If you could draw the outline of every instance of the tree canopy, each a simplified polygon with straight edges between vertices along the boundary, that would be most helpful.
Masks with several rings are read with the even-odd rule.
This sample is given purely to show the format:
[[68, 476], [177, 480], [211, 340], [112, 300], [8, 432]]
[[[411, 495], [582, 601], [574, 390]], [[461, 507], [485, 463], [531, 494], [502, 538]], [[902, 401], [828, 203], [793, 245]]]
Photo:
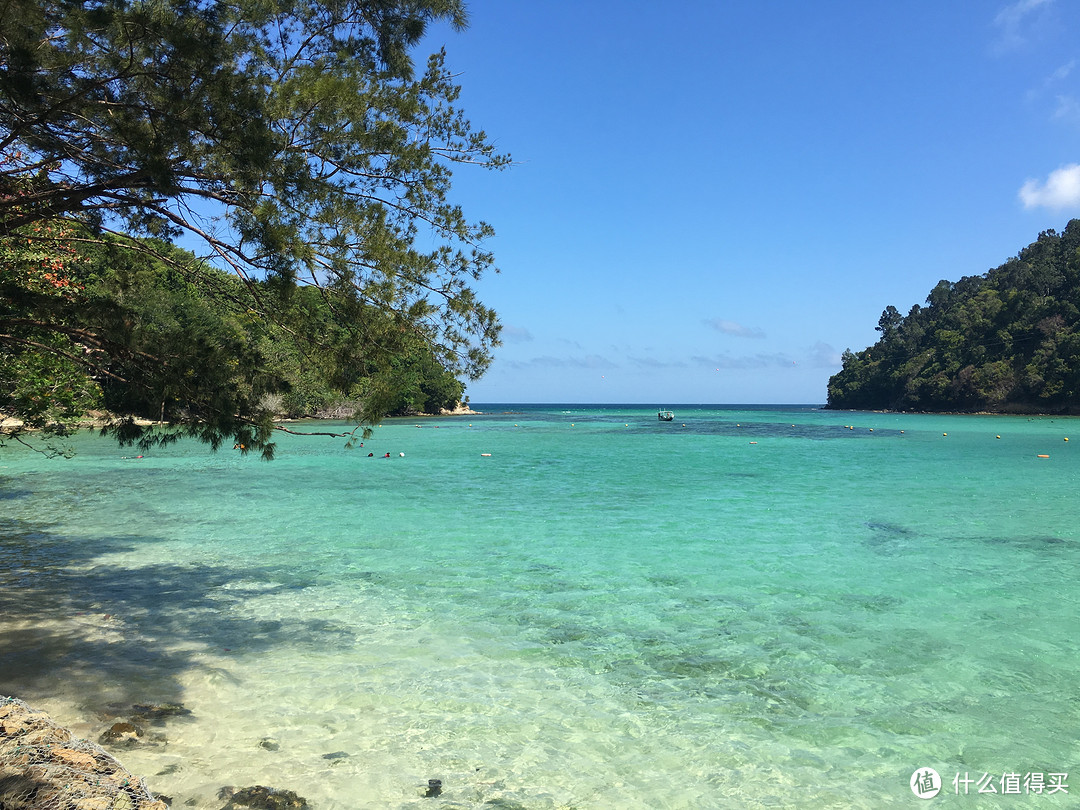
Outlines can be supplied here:
[[956, 282], [940, 281], [929, 293], [926, 307], [915, 305], [905, 317], [890, 305], [882, 314], [877, 328], [882, 335], [876, 344], [860, 352], [845, 351], [842, 370], [828, 381], [828, 408], [976, 412], [1080, 413], [1080, 220], [1073, 219], [1061, 234], [1048, 229], [1015, 257], [982, 275], [965, 277]]
[[473, 283], [493, 267], [487, 223], [470, 221], [450, 197], [453, 168], [463, 164], [499, 169], [509, 162], [456, 106], [459, 90], [440, 50], [418, 72], [410, 56], [432, 21], [463, 27], [466, 21], [462, 0], [244, 0], [228, 3], [211, 0], [13, 0], [0, 6], [0, 373], [0, 411], [29, 425], [63, 431], [73, 415], [101, 397], [124, 414], [154, 409], [171, 429], [150, 431], [127, 419], [109, 427], [122, 440], [150, 443], [193, 434], [215, 445], [233, 438], [268, 455], [273, 451], [268, 394], [289, 395], [304, 374], [314, 388], [350, 397], [364, 380], [360, 420], [375, 421], [393, 402], [417, 398], [416, 364], [434, 364], [446, 374], [477, 378], [487, 367], [500, 330], [496, 314], [477, 299]]

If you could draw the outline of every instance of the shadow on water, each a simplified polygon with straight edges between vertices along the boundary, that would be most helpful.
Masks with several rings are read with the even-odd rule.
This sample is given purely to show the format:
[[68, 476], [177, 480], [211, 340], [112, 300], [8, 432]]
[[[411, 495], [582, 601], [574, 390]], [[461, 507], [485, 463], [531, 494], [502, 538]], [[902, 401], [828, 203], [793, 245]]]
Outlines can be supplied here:
[[806, 421], [805, 413], [793, 413], [794, 422], [749, 420], [734, 415], [723, 418], [704, 418], [698, 413], [680, 415], [680, 411], [675, 411], [675, 419], [670, 422], [660, 421], [652, 414], [644, 416], [638, 412], [611, 413], [580, 411], [576, 409], [559, 412], [510, 412], [487, 414], [474, 418], [489, 430], [510, 431], [517, 429], [523, 416], [530, 424], [590, 426], [599, 432], [624, 433], [628, 426], [634, 435], [712, 436], [748, 438], [789, 438], [813, 440], [865, 440], [884, 437], [898, 437], [904, 434], [904, 430], [889, 428], [864, 429], [828, 422]]
[[125, 551], [137, 543], [157, 542], [154, 537], [64, 537], [25, 522], [0, 520], [0, 693], [19, 697], [30, 703], [47, 699], [69, 699], [92, 716], [115, 704], [183, 703], [182, 673], [207, 666], [205, 653], [251, 654], [287, 644], [318, 649], [355, 644], [352, 630], [323, 620], [269, 621], [245, 616], [242, 609], [248, 597], [303, 589], [314, 583], [307, 577], [268, 567], [233, 568], [175, 563], [151, 565], [134, 569], [103, 562], [104, 555]]
[[[902, 436], [903, 430], [880, 429], [876, 432], [854, 431], [846, 426], [827, 424], [785, 424], [770, 422], [740, 422], [716, 420], [701, 420], [674, 423], [648, 422], [637, 426], [637, 433], [732, 437], [754, 439], [800, 439], [817, 441], [840, 440], [867, 440], [875, 438]], [[617, 432], [622, 425], [612, 425], [612, 431]]]
[[[1041, 554], [1050, 553], [1069, 553], [1077, 547], [1074, 541], [1054, 535], [1019, 535], [1015, 536], [955, 535], [951, 539], [957, 543], [971, 543], [981, 545], [1001, 546], [1012, 550], [1033, 552]], [[888, 555], [895, 555], [903, 553], [918, 545], [925, 543], [929, 538], [905, 526], [885, 521], [869, 521], [864, 524], [867, 531], [863, 544], [877, 553]]]
[[869, 532], [864, 542], [866, 546], [877, 553], [890, 555], [900, 553], [907, 549], [916, 536], [915, 532], [908, 528], [897, 524], [883, 521], [872, 521], [864, 523]]
[[14, 479], [9, 476], [0, 476], [0, 500], [15, 500], [29, 497], [33, 492], [28, 489], [14, 485]]

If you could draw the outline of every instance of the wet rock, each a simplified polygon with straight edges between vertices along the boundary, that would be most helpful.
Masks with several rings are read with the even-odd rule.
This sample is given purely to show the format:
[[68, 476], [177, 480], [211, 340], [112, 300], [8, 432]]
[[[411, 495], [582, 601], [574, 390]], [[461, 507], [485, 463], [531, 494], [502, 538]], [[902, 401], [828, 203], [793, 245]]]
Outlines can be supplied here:
[[255, 810], [302, 810], [308, 807], [307, 801], [292, 791], [260, 786], [253, 786], [236, 791], [229, 796], [229, 802], [220, 810], [242, 810], [242, 808], [251, 808]]
[[133, 724], [125, 722], [118, 722], [114, 724], [99, 737], [99, 744], [123, 747], [132, 747], [138, 744], [138, 740], [144, 733], [142, 729]]

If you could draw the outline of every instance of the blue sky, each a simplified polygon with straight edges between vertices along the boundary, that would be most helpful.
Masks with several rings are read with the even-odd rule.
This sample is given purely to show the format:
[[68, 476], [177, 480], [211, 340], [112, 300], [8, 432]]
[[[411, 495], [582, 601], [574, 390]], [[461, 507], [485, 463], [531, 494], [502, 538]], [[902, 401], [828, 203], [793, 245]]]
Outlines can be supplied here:
[[872, 345], [879, 315], [890, 304], [905, 313], [941, 279], [955, 280], [997, 267], [1048, 228], [1061, 230], [1080, 208], [1080, 4], [1064, 0], [882, 3], [840, 0], [647, 3], [624, 0], [471, 0], [469, 29], [433, 28], [424, 47], [444, 46], [462, 87], [461, 103], [469, 118], [513, 157], [515, 165], [503, 172], [457, 171], [454, 195], [472, 218], [490, 221], [498, 234], [489, 244], [502, 271], [480, 281], [481, 299], [500, 313], [504, 340], [488, 373], [466, 390], [473, 402], [824, 403], [828, 377], [840, 369], [840, 352]]

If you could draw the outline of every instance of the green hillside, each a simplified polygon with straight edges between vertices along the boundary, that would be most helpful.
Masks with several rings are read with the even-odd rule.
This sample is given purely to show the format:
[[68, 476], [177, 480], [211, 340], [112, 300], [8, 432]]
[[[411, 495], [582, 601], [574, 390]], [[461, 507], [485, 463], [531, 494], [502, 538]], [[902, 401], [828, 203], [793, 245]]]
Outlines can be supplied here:
[[882, 313], [877, 329], [882, 334], [877, 343], [860, 352], [845, 351], [842, 370], [828, 381], [828, 409], [873, 409], [957, 412], [1080, 413], [1080, 220], [1073, 219], [1061, 234], [1049, 229], [1007, 262], [983, 275], [965, 277], [956, 282], [942, 280], [929, 292], [925, 306], [915, 305], [905, 317], [891, 305]]

